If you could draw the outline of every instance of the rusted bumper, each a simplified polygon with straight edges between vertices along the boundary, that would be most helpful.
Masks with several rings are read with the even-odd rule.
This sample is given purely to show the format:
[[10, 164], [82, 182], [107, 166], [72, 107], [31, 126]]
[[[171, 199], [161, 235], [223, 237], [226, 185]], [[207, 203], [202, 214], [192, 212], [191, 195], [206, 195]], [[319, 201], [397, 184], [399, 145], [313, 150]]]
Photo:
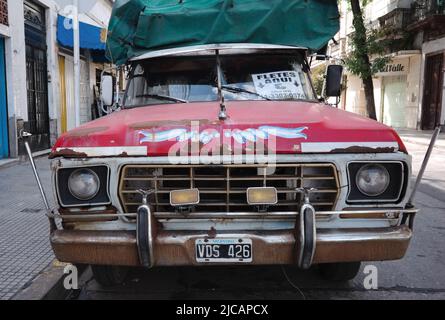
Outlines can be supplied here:
[[[340, 262], [369, 261], [396, 260], [403, 258], [408, 248], [412, 235], [411, 230], [405, 226], [391, 228], [375, 229], [356, 229], [318, 230], [314, 264]], [[61, 261], [71, 263], [128, 266], [141, 266], [138, 250], [136, 232], [128, 231], [80, 231], [56, 230], [51, 235], [51, 243], [57, 258]], [[218, 233], [217, 238], [248, 238], [253, 240], [253, 265], [297, 264], [298, 238], [290, 231], [275, 231]], [[201, 265], [196, 262], [195, 253], [195, 240], [209, 237], [208, 232], [181, 232], [159, 231], [154, 239], [153, 248], [153, 266], [178, 266]]]

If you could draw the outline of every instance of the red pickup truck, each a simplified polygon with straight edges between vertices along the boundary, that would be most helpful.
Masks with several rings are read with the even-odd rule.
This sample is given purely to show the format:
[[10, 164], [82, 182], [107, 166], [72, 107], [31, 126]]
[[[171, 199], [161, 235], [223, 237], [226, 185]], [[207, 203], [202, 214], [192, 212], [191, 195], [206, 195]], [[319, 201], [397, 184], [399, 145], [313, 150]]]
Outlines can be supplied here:
[[[97, 280], [105, 285], [121, 282], [126, 267], [237, 265], [294, 265], [304, 269], [317, 265], [323, 276], [329, 279], [346, 280], [354, 278], [362, 261], [398, 260], [405, 255], [412, 235], [408, 217], [417, 211], [406, 208], [411, 175], [411, 158], [400, 138], [394, 130], [375, 121], [337, 109], [320, 101], [314, 91], [311, 81], [306, 49], [290, 46], [235, 43], [193, 46], [155, 50], [134, 57], [128, 62], [129, 74], [125, 97], [120, 111], [82, 126], [62, 136], [51, 152], [55, 194], [59, 207], [56, 217], [62, 221], [62, 227], [51, 229], [51, 243], [57, 258], [65, 262], [92, 265]], [[334, 67], [327, 75], [327, 92], [340, 92], [340, 78]]]

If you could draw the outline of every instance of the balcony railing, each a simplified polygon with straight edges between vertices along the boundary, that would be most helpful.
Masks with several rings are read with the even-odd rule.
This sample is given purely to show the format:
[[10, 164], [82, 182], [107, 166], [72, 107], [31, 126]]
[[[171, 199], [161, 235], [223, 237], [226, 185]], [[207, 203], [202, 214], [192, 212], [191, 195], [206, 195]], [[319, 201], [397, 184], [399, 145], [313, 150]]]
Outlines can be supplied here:
[[433, 15], [445, 15], [445, 0], [418, 0], [413, 2], [413, 21], [420, 21], [424, 20]]
[[411, 10], [404, 8], [398, 8], [394, 10], [383, 16], [378, 19], [380, 29], [381, 28], [390, 28], [396, 31], [401, 31], [405, 29], [411, 22]]

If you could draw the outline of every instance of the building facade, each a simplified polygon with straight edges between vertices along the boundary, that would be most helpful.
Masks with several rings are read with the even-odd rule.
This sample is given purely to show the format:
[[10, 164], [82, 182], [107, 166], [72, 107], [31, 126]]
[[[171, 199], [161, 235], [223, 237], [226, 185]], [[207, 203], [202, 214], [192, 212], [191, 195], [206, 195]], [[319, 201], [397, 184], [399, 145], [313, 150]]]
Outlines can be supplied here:
[[[80, 13], [80, 35], [81, 59], [80, 63], [81, 71], [81, 76], [80, 119], [80, 123], [83, 124], [92, 120], [99, 115], [97, 111], [92, 107], [98, 94], [100, 82], [100, 76], [103, 71], [109, 69], [110, 65], [105, 58], [105, 54], [106, 32], [113, 4], [111, 0], [97, 0], [88, 2], [82, 9], [85, 13]], [[58, 13], [57, 20], [57, 41], [59, 46], [58, 55], [58, 61], [60, 84], [60, 132], [62, 133], [75, 128], [74, 89], [74, 65], [72, 31], [70, 28], [72, 21], [70, 18], [70, 6], [61, 6], [68, 0], [55, 0], [61, 8]]]
[[[422, 0], [418, 1], [404, 0], [373, 0], [363, 9], [367, 28], [378, 28], [386, 30], [385, 40], [389, 40], [386, 55], [390, 57], [390, 61], [381, 72], [376, 74], [374, 78], [374, 89], [377, 117], [379, 121], [395, 128], [405, 128], [429, 130], [440, 124], [444, 125], [445, 115], [445, 103], [443, 85], [443, 51], [445, 44], [445, 35], [437, 30], [445, 30], [445, 25], [441, 24], [442, 19], [445, 15], [441, 6], [442, 0]], [[345, 79], [345, 88], [340, 105], [344, 110], [366, 115], [365, 95], [361, 78], [346, 72]], [[352, 23], [353, 17], [345, 0], [340, 3], [341, 17], [341, 28], [339, 33], [328, 48], [328, 54], [338, 59], [346, 58], [350, 45], [350, 36], [353, 31]], [[427, 22], [431, 17], [435, 17], [433, 22]], [[434, 92], [429, 91], [434, 82]], [[430, 30], [430, 26], [435, 26], [435, 31]]]
[[408, 30], [417, 34], [417, 41], [421, 46], [422, 56], [420, 104], [419, 105], [419, 128], [425, 130], [430, 130], [440, 125], [444, 127], [445, 121], [445, 84], [444, 80], [445, 66], [445, 0], [418, 0], [413, 3], [413, 18]]
[[[0, 0], [0, 158], [16, 157], [24, 153], [22, 142], [18, 137], [23, 130], [31, 133], [30, 144], [35, 152], [49, 149], [61, 133], [74, 127], [72, 123], [73, 115], [74, 84], [72, 78], [73, 70], [72, 48], [61, 43], [59, 35], [60, 33], [58, 21], [65, 13], [71, 1], [63, 0]], [[82, 98], [82, 124], [93, 119], [92, 105], [94, 101], [94, 88], [96, 84], [96, 73], [105, 68], [108, 64], [104, 58], [104, 44], [106, 39], [102, 39], [102, 50], [91, 51], [87, 48], [82, 48]], [[83, 24], [98, 29], [98, 33], [106, 34], [106, 29], [111, 12], [113, 2], [109, 0], [88, 1], [90, 7], [87, 13], [81, 15], [80, 20]]]

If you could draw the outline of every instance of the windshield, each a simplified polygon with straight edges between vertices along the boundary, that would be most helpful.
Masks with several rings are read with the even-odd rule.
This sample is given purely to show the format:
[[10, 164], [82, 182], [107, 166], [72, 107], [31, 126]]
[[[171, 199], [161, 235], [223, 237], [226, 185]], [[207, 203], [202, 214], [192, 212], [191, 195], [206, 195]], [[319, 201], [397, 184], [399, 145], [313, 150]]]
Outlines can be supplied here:
[[[215, 56], [207, 56], [203, 57], [176, 57], [160, 58], [142, 61], [133, 66], [133, 71], [128, 84], [124, 106], [128, 108], [148, 105], [212, 101], [218, 101], [219, 97], [217, 85], [217, 65]], [[256, 55], [239, 55], [221, 56], [222, 81], [222, 93], [226, 101], [249, 100], [315, 100], [314, 92], [307, 73], [303, 67], [303, 59], [301, 55], [266, 54]]]

